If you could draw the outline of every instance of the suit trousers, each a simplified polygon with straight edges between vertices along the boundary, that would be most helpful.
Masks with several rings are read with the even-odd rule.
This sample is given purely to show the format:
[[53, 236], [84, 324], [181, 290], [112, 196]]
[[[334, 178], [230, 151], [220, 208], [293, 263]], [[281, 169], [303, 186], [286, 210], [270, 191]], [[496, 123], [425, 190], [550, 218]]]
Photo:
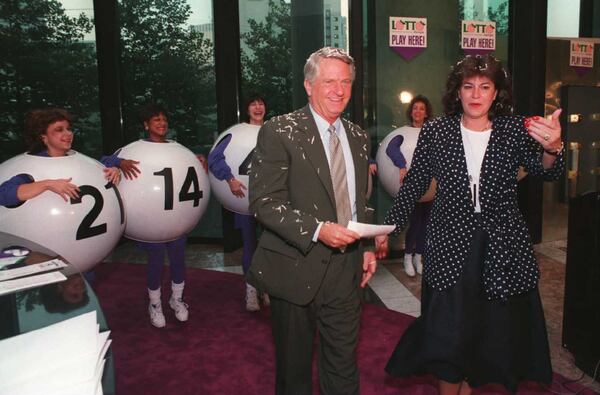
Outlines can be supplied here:
[[344, 395], [359, 394], [359, 375], [356, 356], [361, 309], [359, 290], [359, 270], [360, 266], [358, 248], [351, 248], [345, 254], [337, 253], [332, 255], [322, 283], [313, 300], [307, 305], [297, 305], [280, 298], [271, 297], [271, 308], [272, 328], [276, 351], [276, 395], [307, 395], [312, 393], [312, 355], [315, 332], [319, 332], [317, 362], [321, 395]]

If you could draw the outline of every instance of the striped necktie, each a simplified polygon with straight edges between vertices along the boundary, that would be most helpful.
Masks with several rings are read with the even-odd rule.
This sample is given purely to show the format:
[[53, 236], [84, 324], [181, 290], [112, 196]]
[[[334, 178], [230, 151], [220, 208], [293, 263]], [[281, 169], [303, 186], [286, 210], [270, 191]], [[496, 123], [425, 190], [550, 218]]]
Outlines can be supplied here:
[[330, 170], [335, 199], [337, 215], [337, 223], [343, 226], [347, 226], [348, 223], [352, 218], [348, 188], [344, 155], [339, 138], [333, 125], [329, 125], [328, 131], [330, 134], [329, 144], [330, 156]]

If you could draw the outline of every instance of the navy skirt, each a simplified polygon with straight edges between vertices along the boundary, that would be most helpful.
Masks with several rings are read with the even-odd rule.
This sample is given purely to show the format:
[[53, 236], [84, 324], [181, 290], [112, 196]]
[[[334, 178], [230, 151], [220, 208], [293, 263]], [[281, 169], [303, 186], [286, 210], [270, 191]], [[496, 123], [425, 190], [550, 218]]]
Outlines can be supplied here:
[[421, 316], [414, 321], [405, 332], [393, 352], [385, 368], [390, 375], [401, 377], [431, 373], [439, 379], [453, 383], [466, 381], [473, 387], [494, 383], [504, 385], [510, 392], [515, 392], [520, 381], [551, 382], [552, 374], [545, 321], [538, 288], [521, 295], [510, 297], [507, 301], [487, 300], [483, 290], [482, 269], [487, 242], [487, 234], [479, 228], [475, 234], [468, 258], [458, 283], [448, 290], [438, 291], [429, 288], [423, 281]]

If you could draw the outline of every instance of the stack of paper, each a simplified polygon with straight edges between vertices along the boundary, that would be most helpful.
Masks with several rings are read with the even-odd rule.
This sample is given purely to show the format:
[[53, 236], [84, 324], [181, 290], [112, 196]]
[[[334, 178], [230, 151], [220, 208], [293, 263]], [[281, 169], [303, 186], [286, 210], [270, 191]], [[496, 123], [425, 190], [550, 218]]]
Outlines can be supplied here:
[[[53, 259], [51, 260], [26, 266], [0, 271], [0, 296], [6, 294], [40, 286], [56, 282], [64, 281], [68, 278], [60, 272], [54, 270], [62, 269], [68, 266], [65, 262], [59, 259]], [[0, 269], [6, 260], [11, 261], [15, 258], [0, 258]]]
[[0, 341], [0, 395], [103, 395], [101, 382], [105, 361], [105, 355], [111, 342], [108, 338], [109, 331], [100, 333], [95, 310], [47, 327]]

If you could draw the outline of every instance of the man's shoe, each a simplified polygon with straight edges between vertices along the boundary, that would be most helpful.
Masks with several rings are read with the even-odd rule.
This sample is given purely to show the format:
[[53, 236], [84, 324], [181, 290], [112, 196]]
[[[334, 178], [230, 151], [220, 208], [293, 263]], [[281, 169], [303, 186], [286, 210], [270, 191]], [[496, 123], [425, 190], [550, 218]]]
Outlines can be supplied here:
[[148, 309], [149, 314], [152, 325], [158, 328], [160, 328], [165, 327], [166, 323], [165, 317], [162, 310], [162, 306], [160, 302], [156, 303], [158, 304], [154, 304], [150, 303]]
[[176, 317], [179, 321], [184, 322], [188, 320], [189, 313], [188, 312], [188, 304], [184, 302], [183, 301], [182, 299], [178, 299], [171, 297], [169, 301], [169, 303], [170, 307], [174, 310], [175, 314]]

